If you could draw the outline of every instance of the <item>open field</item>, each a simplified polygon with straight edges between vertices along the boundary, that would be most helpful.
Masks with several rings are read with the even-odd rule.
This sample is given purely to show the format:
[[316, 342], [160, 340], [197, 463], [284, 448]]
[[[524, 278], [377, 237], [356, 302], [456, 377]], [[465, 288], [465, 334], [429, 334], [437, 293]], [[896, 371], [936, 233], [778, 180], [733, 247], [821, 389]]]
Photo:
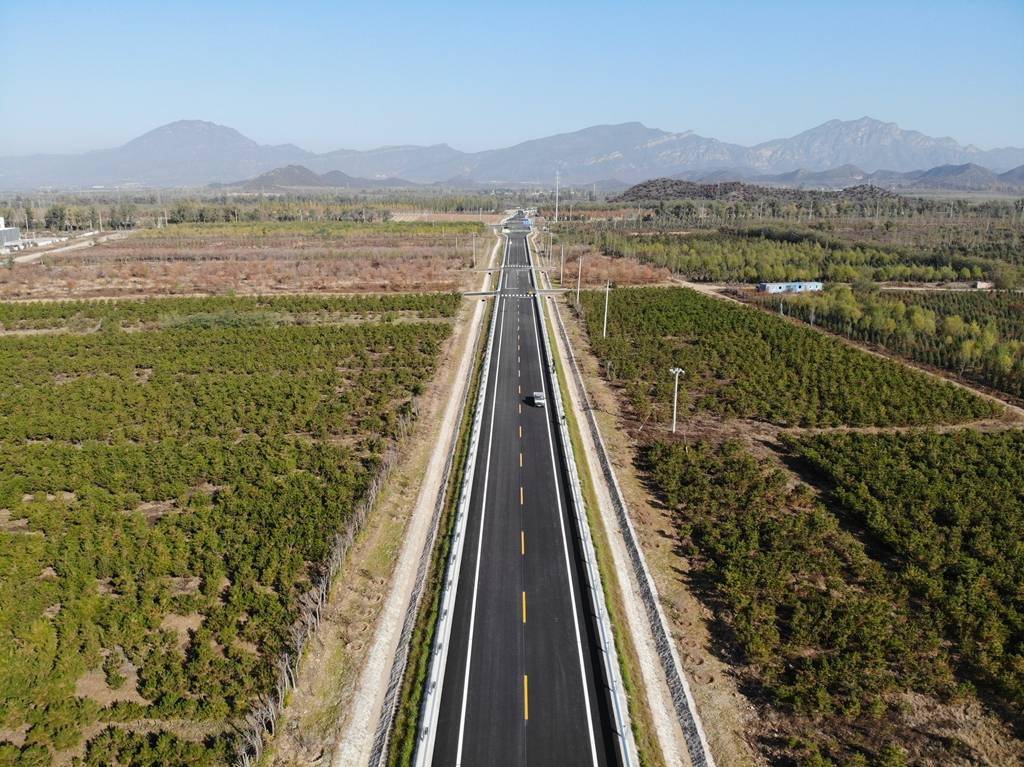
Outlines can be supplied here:
[[[234, 727], [259, 696], [274, 692], [282, 652], [294, 655], [295, 627], [314, 620], [307, 594], [317, 586], [379, 485], [377, 479], [416, 412], [416, 398], [431, 373], [459, 302], [457, 296], [394, 296], [377, 298], [157, 299], [147, 302], [92, 302], [61, 312], [59, 304], [4, 305], [5, 319], [41, 308], [65, 317], [63, 325], [49, 318], [50, 334], [0, 338], [2, 382], [9, 406], [0, 423], [0, 659], [0, 762], [26, 765], [65, 764], [82, 754], [90, 764], [221, 764], [237, 745]], [[381, 317], [382, 300], [394, 314]], [[90, 325], [73, 333], [68, 323]]]
[[173, 224], [164, 228], [140, 230], [120, 239], [107, 241], [88, 248], [44, 256], [36, 263], [20, 263], [0, 271], [0, 298], [64, 298], [110, 296], [322, 292], [326, 293], [464, 290], [473, 284], [473, 238], [475, 234], [477, 258], [482, 261], [491, 241], [490, 230], [478, 221], [433, 222], [330, 222], [270, 221]]
[[[1024, 505], [1016, 479], [1022, 472], [1019, 423], [986, 400], [893, 363], [846, 347], [820, 333], [753, 310], [684, 291], [652, 288], [612, 291], [608, 339], [601, 339], [603, 294], [585, 294], [582, 320], [604, 381], [592, 383], [599, 392], [610, 381], [619, 401], [602, 400], [619, 432], [611, 442], [646, 550], [664, 598], [722, 764], [747, 764], [739, 739], [769, 764], [830, 765], [1003, 765], [1024, 759], [1024, 744], [1013, 728], [1022, 704], [1016, 666], [1022, 643], [1014, 586], [1019, 555], [987, 541], [1018, 539]], [[682, 365], [679, 435], [671, 435], [672, 365]], [[718, 718], [737, 725], [718, 728]]]

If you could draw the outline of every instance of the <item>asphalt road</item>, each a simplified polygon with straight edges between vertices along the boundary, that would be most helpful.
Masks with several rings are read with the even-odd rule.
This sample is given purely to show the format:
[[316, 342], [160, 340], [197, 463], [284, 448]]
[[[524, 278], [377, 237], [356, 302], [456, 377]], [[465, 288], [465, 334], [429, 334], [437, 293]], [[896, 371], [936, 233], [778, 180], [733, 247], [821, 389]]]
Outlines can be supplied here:
[[[597, 648], [593, 612], [584, 588], [578, 537], [569, 503], [565, 466], [557, 436], [549, 386], [542, 373], [538, 306], [528, 292], [533, 290], [525, 232], [510, 233], [499, 292], [497, 323], [473, 488], [434, 743], [433, 765], [467, 767], [617, 765], [608, 693]], [[534, 407], [531, 394], [544, 390], [549, 407]]]

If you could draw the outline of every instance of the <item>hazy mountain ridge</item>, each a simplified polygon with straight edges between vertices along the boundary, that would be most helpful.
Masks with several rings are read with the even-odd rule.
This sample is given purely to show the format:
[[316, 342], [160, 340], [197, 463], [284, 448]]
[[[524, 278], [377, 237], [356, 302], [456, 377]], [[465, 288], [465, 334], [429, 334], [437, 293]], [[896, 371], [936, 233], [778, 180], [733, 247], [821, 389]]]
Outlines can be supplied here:
[[981, 149], [946, 138], [935, 138], [867, 117], [849, 121], [832, 120], [795, 136], [746, 147], [687, 132], [674, 133], [647, 127], [638, 122], [599, 126], [532, 140], [504, 148], [466, 154], [445, 144], [426, 146], [407, 145], [314, 154], [293, 145], [263, 146], [230, 128], [203, 121], [180, 121], [157, 128], [117, 148], [76, 155], [41, 155], [0, 159], [0, 188], [67, 187], [101, 185], [197, 186], [251, 177], [287, 165], [301, 165], [317, 173], [336, 171], [367, 180], [401, 178], [420, 183], [435, 183], [458, 179], [480, 183], [552, 183], [557, 168], [566, 183], [587, 184], [614, 178], [629, 183], [657, 177], [705, 175], [725, 171], [734, 175], [796, 175], [793, 183], [805, 183], [799, 176], [836, 170], [840, 176], [852, 167], [866, 174], [883, 170], [899, 174], [940, 166], [974, 164], [998, 173], [1024, 164], [1024, 148]]
[[341, 171], [329, 171], [321, 175], [302, 165], [289, 165], [274, 169], [254, 178], [226, 184], [210, 184], [216, 188], [236, 189], [246, 191], [282, 191], [290, 189], [331, 188], [365, 189], [407, 187], [415, 185], [400, 178], [376, 179], [368, 179], [351, 176]]

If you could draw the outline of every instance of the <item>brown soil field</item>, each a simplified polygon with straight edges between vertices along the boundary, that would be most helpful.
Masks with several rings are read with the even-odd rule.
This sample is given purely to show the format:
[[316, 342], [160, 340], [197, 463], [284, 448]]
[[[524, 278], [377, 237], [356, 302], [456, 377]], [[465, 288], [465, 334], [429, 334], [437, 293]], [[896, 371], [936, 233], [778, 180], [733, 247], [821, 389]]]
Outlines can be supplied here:
[[[473, 282], [473, 240], [461, 218], [454, 228], [439, 222], [431, 226], [386, 224], [344, 228], [311, 223], [307, 228], [247, 227], [236, 230], [220, 225], [204, 230], [203, 225], [136, 232], [127, 237], [68, 252], [43, 256], [35, 263], [17, 263], [0, 272], [0, 299], [104, 297], [145, 295], [238, 294], [441, 291], [468, 290]], [[490, 233], [482, 227], [476, 238], [477, 258], [483, 259], [492, 239]]]

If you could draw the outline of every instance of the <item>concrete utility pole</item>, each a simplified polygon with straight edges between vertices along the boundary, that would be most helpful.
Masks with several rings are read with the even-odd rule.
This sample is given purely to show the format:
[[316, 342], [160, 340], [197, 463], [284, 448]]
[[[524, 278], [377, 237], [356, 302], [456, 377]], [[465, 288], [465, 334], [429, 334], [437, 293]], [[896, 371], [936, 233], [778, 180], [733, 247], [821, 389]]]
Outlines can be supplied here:
[[677, 408], [678, 396], [679, 378], [680, 374], [685, 372], [682, 368], [672, 367], [669, 372], [675, 375], [675, 380], [674, 389], [673, 408], [672, 433], [676, 433], [677, 417]]
[[560, 171], [556, 170], [556, 196], [555, 203], [554, 222], [558, 222], [559, 198], [559, 172]]
[[607, 338], [607, 326], [608, 312], [610, 288], [610, 282], [606, 282], [606, 286], [604, 308], [604, 313], [602, 337]]
[[561, 247], [560, 268], [560, 272], [559, 287], [562, 288], [564, 287], [564, 244], [562, 244]]
[[582, 266], [583, 258], [581, 255], [578, 265], [578, 274], [576, 290], [576, 304], [578, 307], [580, 300], [580, 288], [581, 282]]

